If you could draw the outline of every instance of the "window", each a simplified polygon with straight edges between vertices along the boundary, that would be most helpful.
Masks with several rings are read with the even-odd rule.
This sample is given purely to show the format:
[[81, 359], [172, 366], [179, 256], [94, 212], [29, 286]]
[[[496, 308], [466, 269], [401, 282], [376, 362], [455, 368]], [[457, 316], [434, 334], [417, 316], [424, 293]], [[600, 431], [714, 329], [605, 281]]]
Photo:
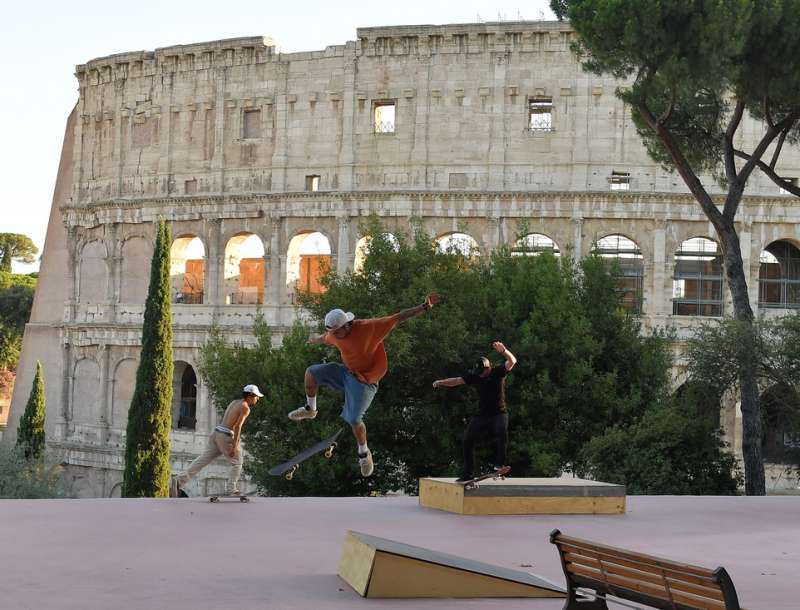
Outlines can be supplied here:
[[467, 177], [466, 173], [449, 173], [449, 188], [467, 188]]
[[619, 295], [621, 305], [624, 309], [633, 313], [641, 313], [642, 309], [643, 281], [643, 256], [639, 247], [634, 241], [622, 235], [609, 235], [598, 240], [593, 247], [596, 255], [612, 262], [617, 266], [616, 291]]
[[243, 112], [243, 130], [242, 135], [243, 139], [256, 139], [261, 137], [261, 113], [260, 109], [248, 109]]
[[717, 243], [707, 238], [698, 237], [685, 240], [675, 255], [675, 272], [673, 284], [673, 315], [721, 316], [723, 312], [723, 269], [721, 252]]
[[552, 98], [547, 98], [538, 97], [534, 98], [530, 98], [528, 102], [528, 131], [547, 132], [553, 131], [552, 120], [552, 111], [553, 109]]
[[192, 179], [190, 180], [184, 180], [184, 186], [185, 194], [193, 194], [197, 192], [197, 179]]
[[305, 179], [305, 191], [318, 191], [319, 187], [320, 175], [307, 175]]
[[391, 134], [395, 133], [395, 118], [396, 102], [391, 101], [374, 102], [374, 133], [383, 134]]
[[[793, 186], [798, 186], [798, 178], [794, 177], [786, 177], [783, 181], [789, 182]], [[779, 195], [791, 195], [790, 191], [787, 190], [779, 186]]]
[[609, 179], [610, 189], [613, 190], [630, 190], [630, 172], [621, 172], [613, 171]]
[[800, 308], [800, 250], [788, 241], [781, 240], [771, 244], [761, 253], [759, 275], [759, 306], [766, 308], [780, 308], [793, 309]]

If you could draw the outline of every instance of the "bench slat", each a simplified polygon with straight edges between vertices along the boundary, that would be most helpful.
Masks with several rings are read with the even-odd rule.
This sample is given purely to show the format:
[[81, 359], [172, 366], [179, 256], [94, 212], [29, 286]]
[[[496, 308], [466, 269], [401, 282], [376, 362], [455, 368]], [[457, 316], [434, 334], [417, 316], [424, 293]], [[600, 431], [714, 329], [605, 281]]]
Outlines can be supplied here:
[[[586, 566], [628, 578], [663, 586], [665, 582], [671, 589], [675, 589], [703, 597], [724, 601], [724, 596], [719, 586], [707, 580], [698, 579], [694, 577], [676, 579], [668, 574], [654, 574], [640, 570], [638, 564], [627, 560], [602, 558], [602, 567], [599, 559], [569, 553], [565, 553], [563, 558], [567, 562]], [[716, 586], [703, 586], [709, 584]]]
[[573, 542], [567, 542], [559, 538], [555, 543], [560, 550], [589, 557], [595, 557], [599, 555], [605, 560], [610, 560], [617, 558], [630, 561], [636, 564], [640, 570], [655, 573], [672, 572], [678, 577], [693, 576], [701, 581], [695, 584], [714, 584], [713, 571], [686, 564], [682, 564], [656, 558], [650, 556], [627, 552], [601, 545], [594, 546], [590, 543], [577, 544]]
[[725, 610], [724, 602], [696, 596], [691, 594], [678, 591], [667, 592], [665, 588], [611, 574], [604, 577], [599, 571], [574, 564], [567, 564], [568, 572], [583, 577], [584, 584], [590, 586], [598, 586], [602, 589], [606, 587], [611, 594], [624, 598], [624, 591], [631, 591], [639, 593], [667, 602], [675, 602], [697, 610]]

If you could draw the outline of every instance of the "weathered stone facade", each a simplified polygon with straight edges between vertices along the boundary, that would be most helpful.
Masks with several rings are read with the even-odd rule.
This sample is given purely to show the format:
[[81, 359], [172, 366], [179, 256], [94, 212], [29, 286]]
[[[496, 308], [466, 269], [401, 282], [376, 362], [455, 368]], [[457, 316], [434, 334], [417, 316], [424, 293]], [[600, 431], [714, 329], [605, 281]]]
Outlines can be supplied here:
[[[624, 105], [613, 95], [618, 82], [585, 74], [569, 50], [570, 26], [557, 21], [359, 28], [356, 41], [314, 52], [279, 54], [267, 38], [242, 38], [113, 55], [76, 67], [81, 96], [68, 120], [34, 309], [26, 331], [17, 387], [29, 388], [36, 358], [43, 360], [46, 377], [48, 439], [65, 453], [79, 496], [105, 496], [117, 494], [122, 474], [123, 437], [139, 351], [142, 314], [157, 217], [168, 219], [175, 241], [199, 238], [202, 248], [190, 272], [187, 250], [174, 251], [177, 302], [173, 308], [177, 395], [192, 401], [191, 425], [172, 431], [175, 469], [199, 452], [216, 417], [202, 380], [196, 380], [196, 397], [188, 397], [193, 380], [179, 372], [196, 368], [198, 350], [214, 321], [232, 337], [247, 340], [256, 306], [239, 293], [230, 293], [230, 266], [242, 263], [228, 251], [231, 243], [253, 233], [264, 250], [255, 276], [264, 275], [258, 298], [268, 324], [286, 328], [296, 317], [292, 303], [298, 256], [295, 238], [316, 231], [327, 237], [332, 264], [340, 271], [353, 268], [361, 220], [375, 213], [394, 231], [407, 229], [412, 216], [434, 237], [466, 232], [484, 252], [515, 241], [522, 226], [580, 257], [605, 235], [623, 235], [640, 248], [642, 309], [648, 326], [672, 326], [684, 335], [702, 317], [672, 314], [676, 252], [688, 238], [715, 236], [712, 228], [680, 179], [649, 160]], [[777, 239], [800, 244], [800, 205], [758, 173], [750, 181], [738, 224], [754, 307], [758, 305], [760, 254]], [[734, 405], [724, 416], [728, 436], [738, 447], [740, 423]], [[782, 155], [786, 175], [800, 176], [800, 156], [795, 148]], [[12, 403], [11, 435], [26, 400], [18, 391]], [[759, 133], [759, 126], [748, 121], [739, 132], [745, 146]], [[545, 123], [533, 124], [533, 102], [545, 105]], [[219, 471], [199, 483], [204, 492], [220, 484]], [[391, 123], [375, 125], [388, 104]], [[185, 405], [176, 405], [176, 421], [184, 412]], [[731, 312], [726, 289], [722, 307]]]

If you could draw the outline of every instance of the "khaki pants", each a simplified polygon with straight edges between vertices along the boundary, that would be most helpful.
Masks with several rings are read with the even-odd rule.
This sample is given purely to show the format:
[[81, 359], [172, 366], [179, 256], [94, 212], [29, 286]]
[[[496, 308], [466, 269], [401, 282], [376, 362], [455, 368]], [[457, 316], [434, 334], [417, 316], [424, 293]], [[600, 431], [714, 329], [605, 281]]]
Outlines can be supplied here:
[[233, 447], [233, 437], [214, 430], [210, 435], [205, 451], [192, 462], [186, 471], [177, 477], [178, 485], [182, 487], [190, 480], [195, 477], [197, 473], [219, 456], [224, 456], [230, 463], [229, 475], [225, 490], [227, 494], [237, 489], [242, 469], [242, 461], [241, 448], [237, 447], [233, 457], [228, 457]]

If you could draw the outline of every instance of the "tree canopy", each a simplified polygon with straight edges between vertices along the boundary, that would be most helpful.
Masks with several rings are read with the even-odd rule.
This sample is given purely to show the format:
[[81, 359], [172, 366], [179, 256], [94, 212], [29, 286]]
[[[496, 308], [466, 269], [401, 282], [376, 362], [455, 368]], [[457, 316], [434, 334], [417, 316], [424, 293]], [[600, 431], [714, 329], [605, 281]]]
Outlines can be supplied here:
[[28, 236], [22, 234], [10, 233], [0, 233], [0, 271], [11, 273], [13, 260], [24, 263], [32, 263], [36, 261], [35, 256], [38, 252], [38, 248]]

